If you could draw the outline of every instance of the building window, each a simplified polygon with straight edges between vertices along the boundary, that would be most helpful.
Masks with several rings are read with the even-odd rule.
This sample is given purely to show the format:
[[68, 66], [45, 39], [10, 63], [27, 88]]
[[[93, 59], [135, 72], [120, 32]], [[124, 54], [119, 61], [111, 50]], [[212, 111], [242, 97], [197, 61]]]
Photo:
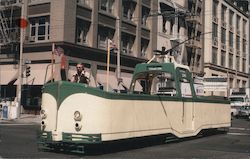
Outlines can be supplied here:
[[175, 22], [174, 18], [172, 18], [168, 21], [170, 21], [170, 28], [166, 28], [169, 29], [169, 34], [173, 35], [174, 27]]
[[235, 79], [231, 78], [230, 79], [229, 84], [230, 88], [233, 88], [233, 80]]
[[112, 13], [113, 8], [114, 0], [99, 0], [100, 4], [99, 2], [100, 6], [99, 4], [100, 7], [100, 10], [110, 13]]
[[239, 50], [240, 50], [240, 37], [238, 35], [236, 38], [236, 49]]
[[236, 70], [239, 71], [240, 67], [240, 57], [238, 56], [236, 56]]
[[216, 17], [217, 17], [217, 14], [218, 2], [214, 0], [213, 3], [213, 16]]
[[90, 0], [77, 0], [77, 4], [81, 5], [90, 6]]
[[233, 69], [233, 54], [229, 54], [229, 68]]
[[233, 33], [231, 32], [229, 32], [229, 46], [232, 47], [233, 47]]
[[199, 31], [197, 31], [196, 40], [199, 41], [201, 40], [201, 32]]
[[226, 29], [222, 28], [221, 29], [221, 43], [226, 44]]
[[141, 24], [144, 26], [148, 25], [147, 24], [147, 20], [150, 10], [150, 9], [143, 6], [142, 7], [142, 18], [141, 16], [142, 20], [141, 18]]
[[132, 1], [123, 0], [122, 2], [123, 8], [122, 6], [123, 10], [123, 17], [129, 20], [132, 20], [135, 9], [135, 5], [137, 4]]
[[240, 21], [241, 17], [237, 15], [237, 21], [236, 26], [237, 30], [240, 30]]
[[213, 22], [212, 29], [213, 33], [212, 31], [213, 41], [216, 37], [217, 40], [218, 34], [218, 25], [214, 23]]
[[87, 40], [87, 36], [89, 31], [90, 26], [90, 22], [77, 18], [76, 23], [76, 43], [81, 45], [84, 44], [88, 44]]
[[233, 23], [233, 20], [234, 12], [230, 10], [229, 15], [229, 23], [232, 27]]
[[237, 79], [236, 87], [239, 88], [240, 88], [240, 81], [241, 80]]
[[143, 39], [141, 39], [141, 55], [142, 57], [146, 57], [147, 54], [146, 53], [147, 47], [148, 49], [149, 40]]
[[188, 37], [190, 37], [190, 38], [194, 36], [193, 33], [194, 35], [194, 30], [195, 30], [192, 26], [188, 26], [187, 30], [188, 32]]
[[221, 16], [222, 23], [223, 22], [227, 21], [226, 20], [226, 8], [227, 10], [226, 6], [222, 5]]
[[225, 67], [226, 65], [226, 61], [225, 63], [226, 59], [226, 52], [225, 51], [221, 51], [221, 66]]
[[244, 38], [242, 45], [243, 52], [245, 55], [246, 51], [246, 40]]
[[243, 80], [242, 83], [242, 88], [246, 88], [246, 81]]
[[[197, 54], [196, 59], [197, 59], [196, 62], [197, 60], [196, 67], [199, 68], [200, 67], [201, 61], [201, 55]], [[197, 49], [197, 52], [202, 52], [201, 51], [201, 49]], [[200, 54], [201, 54], [202, 53], [200, 53]]]
[[134, 43], [135, 37], [129, 34], [123, 33], [122, 34], [121, 44], [122, 48], [122, 53], [127, 54], [131, 54], [132, 52], [132, 50], [131, 50]]
[[196, 13], [198, 17], [199, 16], [201, 15], [201, 10], [202, 12], [200, 5], [199, 7], [198, 5]]
[[216, 65], [217, 65], [217, 56], [218, 52], [216, 48], [212, 48], [212, 63]]
[[193, 12], [194, 12], [193, 7], [194, 9], [192, 1], [188, 1], [188, 11]]
[[[29, 0], [28, 3], [39, 3], [44, 2], [44, 0]], [[9, 0], [10, 2], [8, 2], [12, 4], [16, 3], [17, 0]], [[8, 0], [4, 0], [6, 1]], [[11, 2], [11, 1], [12, 1], [13, 2]]]
[[245, 74], [246, 70], [246, 60], [247, 59], [243, 58], [242, 63], [242, 70]]
[[246, 20], [243, 20], [243, 35], [245, 35], [246, 34], [247, 22]]
[[29, 40], [30, 42], [33, 41], [31, 42], [40, 41], [44, 41], [49, 40], [49, 36], [50, 32], [49, 28], [50, 26], [49, 27], [50, 21], [49, 23], [50, 19], [49, 16], [44, 16], [46, 17], [39, 17], [31, 18], [29, 19], [30, 25], [30, 36], [29, 34], [30, 38]]
[[105, 27], [99, 26], [98, 29], [98, 39], [99, 37], [98, 42], [98, 47], [102, 49], [106, 49], [105, 50], [107, 49], [107, 46], [108, 42], [107, 44], [108, 39], [113, 39], [114, 35], [114, 31], [115, 32], [113, 29]]

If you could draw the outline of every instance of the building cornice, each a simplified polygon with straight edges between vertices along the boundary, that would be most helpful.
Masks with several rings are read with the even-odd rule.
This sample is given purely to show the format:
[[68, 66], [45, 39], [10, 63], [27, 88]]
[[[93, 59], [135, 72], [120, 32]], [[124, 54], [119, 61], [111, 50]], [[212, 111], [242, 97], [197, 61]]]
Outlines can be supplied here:
[[[73, 43], [65, 42], [61, 41], [63, 42], [54, 42], [55, 46], [59, 46], [63, 48], [64, 50], [65, 55], [72, 57], [84, 59], [106, 63], [107, 55], [107, 51], [102, 49], [94, 48], [86, 46], [78, 45]], [[32, 53], [47, 52], [52, 51], [52, 48], [53, 42], [50, 42], [46, 43], [39, 43], [25, 44], [24, 47], [24, 53]], [[137, 57], [122, 54], [120, 55], [121, 59], [121, 65], [127, 67], [134, 68], [136, 64], [144, 62], [146, 62], [146, 59], [142, 59]], [[116, 53], [111, 52], [110, 55], [110, 64], [112, 64], [116, 65], [117, 55]]]
[[[248, 14], [240, 9], [238, 6], [234, 5], [234, 3], [233, 3], [228, 0], [224, 0], [224, 2], [225, 2], [239, 12], [248, 18], [250, 17], [249, 14]], [[249, 11], [248, 10], [248, 12], [249, 12]]]
[[237, 74], [237, 76], [244, 77], [244, 78], [248, 78], [249, 74], [247, 73], [241, 72], [228, 68], [227, 68], [220, 66], [209, 63], [204, 63], [204, 68], [208, 68], [212, 70], [221, 72], [226, 73], [233, 74]]

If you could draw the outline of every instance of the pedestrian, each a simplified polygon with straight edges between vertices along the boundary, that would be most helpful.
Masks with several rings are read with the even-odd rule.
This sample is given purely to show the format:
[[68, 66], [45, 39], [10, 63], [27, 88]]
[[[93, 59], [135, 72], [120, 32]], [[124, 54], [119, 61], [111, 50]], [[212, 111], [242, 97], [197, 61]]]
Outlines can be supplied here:
[[82, 63], [78, 63], [76, 66], [77, 71], [76, 74], [74, 74], [71, 80], [71, 82], [82, 83], [89, 84], [90, 80], [89, 81], [89, 76], [88, 71], [87, 73], [84, 69], [84, 65]]

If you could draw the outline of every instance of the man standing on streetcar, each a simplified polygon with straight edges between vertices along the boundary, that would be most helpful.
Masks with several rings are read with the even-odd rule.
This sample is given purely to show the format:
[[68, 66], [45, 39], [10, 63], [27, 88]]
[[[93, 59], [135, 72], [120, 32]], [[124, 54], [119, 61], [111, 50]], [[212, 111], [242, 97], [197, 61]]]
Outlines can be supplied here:
[[71, 80], [71, 82], [82, 83], [89, 84], [90, 80], [89, 79], [89, 73], [84, 70], [84, 65], [82, 63], [78, 63], [76, 66], [77, 72], [78, 73], [74, 74]]

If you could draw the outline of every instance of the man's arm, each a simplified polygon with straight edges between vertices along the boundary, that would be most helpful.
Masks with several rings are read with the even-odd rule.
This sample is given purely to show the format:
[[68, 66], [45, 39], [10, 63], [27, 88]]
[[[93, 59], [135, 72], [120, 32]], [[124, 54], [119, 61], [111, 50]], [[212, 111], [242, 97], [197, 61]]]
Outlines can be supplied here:
[[75, 75], [73, 75], [71, 79], [71, 82], [76, 82], [75, 79]]
[[90, 82], [90, 74], [89, 73], [85, 71], [84, 74], [84, 75], [86, 78], [88, 85]]

